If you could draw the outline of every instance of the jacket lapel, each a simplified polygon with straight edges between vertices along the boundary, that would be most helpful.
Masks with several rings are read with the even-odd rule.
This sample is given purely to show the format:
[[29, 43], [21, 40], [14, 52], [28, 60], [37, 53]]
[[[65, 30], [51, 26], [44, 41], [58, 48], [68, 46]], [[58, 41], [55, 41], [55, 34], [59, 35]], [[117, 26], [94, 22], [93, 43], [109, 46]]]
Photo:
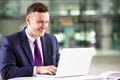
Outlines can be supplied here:
[[24, 49], [26, 55], [28, 59], [32, 65], [33, 66], [34, 66], [34, 62], [31, 49], [30, 48], [27, 36], [26, 37], [25, 29], [20, 33], [22, 33], [21, 38], [21, 44]]
[[46, 41], [47, 43], [45, 36], [44, 36], [42, 37], [41, 38], [42, 45], [43, 51], [44, 62], [44, 66], [45, 65], [49, 64], [49, 60], [48, 62], [49, 58], [48, 54], [49, 56], [48, 51], [48, 47]]

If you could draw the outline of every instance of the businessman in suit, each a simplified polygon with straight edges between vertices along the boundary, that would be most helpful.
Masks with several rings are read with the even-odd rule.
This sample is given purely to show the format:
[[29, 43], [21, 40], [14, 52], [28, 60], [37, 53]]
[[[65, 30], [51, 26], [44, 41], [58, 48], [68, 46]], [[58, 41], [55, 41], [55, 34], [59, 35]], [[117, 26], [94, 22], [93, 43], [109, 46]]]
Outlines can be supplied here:
[[[59, 59], [60, 56], [59, 51], [58, 44], [56, 38], [51, 34], [49, 34], [45, 32], [48, 26], [49, 18], [49, 11], [47, 7], [43, 4], [39, 2], [38, 2], [31, 4], [27, 9], [26, 14], [25, 21], [26, 19], [27, 26], [20, 32], [15, 33], [4, 37], [2, 39], [2, 44], [1, 42], [2, 48], [2, 49], [0, 57], [0, 67], [1, 75], [3, 80], [6, 80], [10, 78], [18, 77], [22, 77], [33, 76], [37, 74], [47, 74], [54, 75], [56, 72]], [[42, 62], [42, 65], [35, 65], [35, 61], [34, 48], [35, 46], [34, 41], [37, 40], [38, 42], [38, 47], [40, 48], [41, 56], [41, 61], [37, 61], [39, 62]]]

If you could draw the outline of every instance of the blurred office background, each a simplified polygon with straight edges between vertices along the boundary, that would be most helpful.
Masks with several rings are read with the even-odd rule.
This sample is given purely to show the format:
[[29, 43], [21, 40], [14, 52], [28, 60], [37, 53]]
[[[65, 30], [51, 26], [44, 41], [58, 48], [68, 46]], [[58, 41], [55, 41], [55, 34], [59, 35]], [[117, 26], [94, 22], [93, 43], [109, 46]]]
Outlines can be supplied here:
[[44, 3], [49, 7], [50, 13], [50, 20], [49, 27], [47, 31], [48, 32], [54, 34], [57, 38], [59, 43], [60, 49], [68, 47], [74, 48], [77, 47], [93, 47], [96, 49], [96, 53], [92, 60], [92, 63], [90, 69], [90, 74], [99, 74], [104, 71], [111, 70], [120, 70], [120, 43], [120, 0], [0, 0], [0, 39], [4, 36], [19, 31], [24, 28], [25, 24], [26, 26], [25, 19], [25, 13], [26, 9], [31, 3], [35, 2], [39, 2], [39, 1]]

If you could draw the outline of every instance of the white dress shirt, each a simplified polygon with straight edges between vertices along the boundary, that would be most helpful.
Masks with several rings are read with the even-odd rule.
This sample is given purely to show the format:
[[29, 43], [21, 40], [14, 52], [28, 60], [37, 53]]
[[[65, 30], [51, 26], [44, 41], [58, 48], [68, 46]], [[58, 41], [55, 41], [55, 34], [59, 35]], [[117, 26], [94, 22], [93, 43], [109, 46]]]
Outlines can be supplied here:
[[[34, 43], [35, 39], [28, 34], [27, 27], [25, 30], [29, 43], [32, 53], [33, 57], [34, 60]], [[38, 45], [40, 49], [42, 58], [42, 63], [45, 63], [43, 61], [43, 57], [42, 46], [41, 42], [40, 37], [36, 40], [38, 40]], [[36, 67], [35, 65], [33, 75], [36, 75]]]

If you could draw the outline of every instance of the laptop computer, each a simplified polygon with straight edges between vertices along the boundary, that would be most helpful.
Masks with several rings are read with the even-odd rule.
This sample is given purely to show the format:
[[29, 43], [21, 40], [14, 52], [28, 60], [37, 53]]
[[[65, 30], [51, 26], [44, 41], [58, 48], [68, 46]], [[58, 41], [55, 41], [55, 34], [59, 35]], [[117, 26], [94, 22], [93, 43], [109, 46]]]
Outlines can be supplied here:
[[37, 76], [46, 77], [63, 78], [64, 77], [72, 77], [86, 75], [88, 74], [90, 65], [91, 63], [92, 57], [95, 52], [95, 48], [66, 48], [62, 49], [60, 56], [60, 58], [57, 70], [56, 75], [42, 75], [38, 74]]

